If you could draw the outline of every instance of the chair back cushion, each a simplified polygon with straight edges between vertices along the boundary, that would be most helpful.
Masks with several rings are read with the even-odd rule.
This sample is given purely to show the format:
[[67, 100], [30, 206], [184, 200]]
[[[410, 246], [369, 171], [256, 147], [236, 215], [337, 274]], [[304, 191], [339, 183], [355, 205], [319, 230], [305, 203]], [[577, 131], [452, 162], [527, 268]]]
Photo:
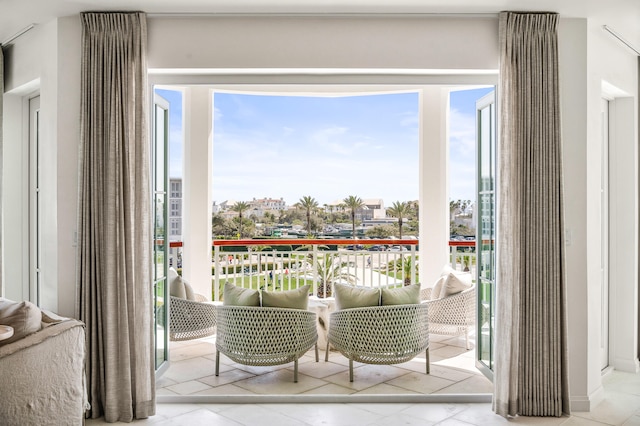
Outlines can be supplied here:
[[286, 291], [262, 291], [261, 295], [262, 297], [262, 306], [265, 307], [290, 308], [295, 309], [300, 309], [307, 310], [308, 304], [310, 285], [305, 285], [297, 289]]
[[230, 282], [226, 282], [224, 287], [223, 296], [223, 305], [230, 306], [260, 306], [260, 295], [258, 290], [247, 289], [236, 286]]
[[381, 290], [358, 286], [347, 285], [336, 283], [334, 286], [336, 305], [337, 310], [374, 306], [379, 306], [380, 302], [380, 291]]
[[170, 281], [170, 288], [169, 286], [171, 296], [183, 299], [187, 299], [187, 296], [184, 283], [181, 276], [177, 276]]
[[420, 284], [414, 284], [410, 285], [397, 288], [382, 288], [380, 301], [381, 305], [393, 305], [416, 304], [420, 303]]
[[435, 300], [440, 298], [440, 294], [442, 291], [442, 287], [447, 277], [445, 276], [441, 276], [437, 281], [432, 290], [431, 295], [431, 300]]
[[431, 300], [439, 299], [459, 293], [472, 287], [473, 284], [472, 280], [472, 276], [470, 272], [464, 272], [456, 271], [448, 265], [443, 268], [443, 270], [440, 277], [434, 286], [431, 295]]
[[443, 298], [459, 293], [472, 287], [473, 283], [472, 282], [471, 273], [450, 272], [447, 276], [442, 286], [442, 289], [440, 293], [439, 298]]

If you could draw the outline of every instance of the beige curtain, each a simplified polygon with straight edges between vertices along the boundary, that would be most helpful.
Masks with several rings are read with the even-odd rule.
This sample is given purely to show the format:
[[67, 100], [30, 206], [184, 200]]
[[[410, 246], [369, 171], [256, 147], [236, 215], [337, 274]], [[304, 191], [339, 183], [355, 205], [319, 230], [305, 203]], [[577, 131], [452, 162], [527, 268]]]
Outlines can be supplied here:
[[151, 245], [150, 232], [150, 151], [147, 126], [146, 16], [142, 13], [82, 13], [82, 50], [80, 176], [78, 231], [78, 297], [80, 317], [87, 325], [87, 350], [86, 373], [91, 419], [104, 415], [107, 422], [124, 421], [147, 417], [155, 413], [155, 396], [150, 262]]
[[498, 150], [499, 174], [498, 192], [497, 293], [494, 392], [493, 410], [504, 416], [558, 416], [569, 412], [567, 360], [566, 290], [563, 239], [562, 175], [557, 36], [558, 15], [553, 13], [517, 13], [505, 12], [500, 14], [500, 81], [499, 85], [500, 139]]

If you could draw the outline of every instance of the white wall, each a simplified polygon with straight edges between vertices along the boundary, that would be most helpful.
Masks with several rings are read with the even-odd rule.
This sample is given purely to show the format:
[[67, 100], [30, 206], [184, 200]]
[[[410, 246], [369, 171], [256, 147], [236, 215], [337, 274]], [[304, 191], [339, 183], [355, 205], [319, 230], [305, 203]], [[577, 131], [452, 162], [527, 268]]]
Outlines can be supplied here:
[[150, 18], [148, 24], [150, 68], [277, 68], [396, 68], [419, 69], [496, 69], [498, 56], [497, 31], [497, 18], [425, 17], [408, 18], [378, 17], [258, 17]]
[[[587, 164], [590, 170], [598, 170], [601, 159], [599, 154], [601, 117], [598, 103], [604, 95], [614, 96], [613, 109], [610, 119], [610, 167], [609, 174], [610, 196], [610, 303], [609, 307], [610, 335], [610, 365], [621, 370], [638, 372], [638, 305], [632, 301], [638, 301], [638, 150], [637, 145], [638, 139], [638, 79], [637, 56], [601, 28], [605, 24], [616, 26], [608, 21], [610, 16], [588, 21], [588, 60], [587, 101], [588, 105], [587, 144]], [[588, 229], [593, 232], [588, 241], [589, 287], [589, 315], [590, 327], [600, 326], [600, 289], [596, 274], [600, 251], [599, 237], [596, 233], [599, 220], [599, 192], [596, 172], [587, 175], [587, 211]], [[625, 33], [623, 37], [640, 40], [640, 27], [636, 24], [635, 32]], [[590, 360], [590, 373], [597, 375], [596, 365], [598, 360]], [[616, 88], [614, 93], [604, 93], [612, 88]], [[593, 342], [588, 348], [595, 346], [598, 342]], [[593, 377], [595, 383], [598, 377]]]
[[9, 50], [6, 90], [10, 92], [5, 103], [4, 120], [4, 144], [7, 155], [3, 157], [5, 192], [5, 221], [3, 235], [5, 247], [5, 287], [7, 298], [28, 299], [28, 261], [28, 235], [24, 221], [28, 221], [28, 174], [28, 151], [25, 146], [28, 142], [28, 133], [25, 127], [28, 117], [23, 110], [23, 101], [31, 93], [40, 91], [41, 99], [40, 123], [42, 242], [42, 278], [41, 306], [67, 316], [74, 316], [75, 304], [75, 250], [73, 239], [76, 226], [77, 188], [77, 150], [79, 138], [80, 48], [80, 32], [79, 17], [71, 16], [40, 25], [16, 40]]
[[[600, 235], [600, 217], [601, 127], [600, 102], [604, 80], [632, 96], [627, 99], [633, 106], [638, 102], [632, 97], [637, 91], [637, 59], [602, 30], [602, 22], [579, 19], [562, 19], [559, 33], [560, 71], [563, 137], [565, 221], [570, 242], [566, 247], [567, 273], [570, 389], [572, 398], [572, 410], [587, 411], [603, 397], [600, 357], [601, 320], [600, 259], [603, 242]], [[627, 109], [627, 121], [621, 125], [619, 137], [611, 141], [616, 153], [612, 160], [610, 180], [611, 196], [611, 223], [620, 225], [611, 229], [611, 248], [610, 279], [612, 287], [611, 297], [617, 304], [611, 306], [610, 326], [612, 343], [623, 344], [627, 360], [614, 363], [616, 346], [612, 345], [612, 364], [619, 368], [637, 370], [637, 341], [637, 271], [638, 267], [637, 214], [637, 200], [629, 194], [638, 194], [637, 181], [637, 112]]]

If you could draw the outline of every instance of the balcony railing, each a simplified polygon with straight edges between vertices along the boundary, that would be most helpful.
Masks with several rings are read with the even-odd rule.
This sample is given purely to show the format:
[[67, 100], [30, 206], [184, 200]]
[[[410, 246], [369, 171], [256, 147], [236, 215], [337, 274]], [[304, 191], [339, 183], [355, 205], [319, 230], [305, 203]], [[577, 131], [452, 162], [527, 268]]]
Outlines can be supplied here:
[[[285, 291], [309, 284], [313, 290], [313, 294], [321, 298], [331, 296], [333, 283], [348, 283], [371, 287], [388, 287], [420, 282], [418, 263], [419, 255], [418, 240], [362, 239], [258, 239], [254, 240], [214, 240], [212, 246], [212, 300], [221, 300], [225, 281], [247, 288], [275, 291]], [[450, 241], [450, 262], [453, 269], [475, 271], [476, 264], [475, 241]], [[182, 242], [170, 242], [170, 264], [180, 269]]]

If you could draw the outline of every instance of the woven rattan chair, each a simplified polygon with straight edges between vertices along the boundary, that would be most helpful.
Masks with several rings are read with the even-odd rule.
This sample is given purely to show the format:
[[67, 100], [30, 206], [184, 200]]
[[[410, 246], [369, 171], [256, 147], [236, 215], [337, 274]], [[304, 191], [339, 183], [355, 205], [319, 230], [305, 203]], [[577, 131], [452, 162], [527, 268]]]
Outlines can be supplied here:
[[339, 310], [331, 314], [326, 354], [328, 354], [330, 344], [349, 359], [349, 378], [353, 383], [353, 361], [369, 364], [387, 365], [407, 362], [423, 351], [426, 355], [426, 373], [430, 374], [429, 351], [429, 337], [427, 321], [427, 312], [428, 308], [426, 304], [409, 304], [403, 305], [377, 306]]
[[219, 306], [217, 314], [216, 361], [215, 375], [219, 375], [220, 352], [235, 362], [245, 365], [256, 366], [270, 366], [294, 362], [294, 382], [298, 382], [298, 359], [315, 345], [315, 357], [318, 362], [316, 314], [307, 310], [297, 309], [266, 307]]
[[178, 297], [170, 296], [170, 313], [169, 317], [170, 327], [170, 341], [180, 341], [201, 338], [213, 335], [216, 331], [216, 308], [214, 304], [207, 301], [206, 297], [199, 294], [195, 294], [195, 300], [191, 300], [183, 299]]
[[470, 350], [469, 335], [475, 324], [476, 318], [476, 292], [475, 285], [470, 288], [461, 292], [440, 299], [430, 300], [431, 292], [432, 288], [425, 288], [421, 290], [421, 299], [429, 306], [428, 313], [428, 318], [429, 332], [435, 334], [457, 336], [464, 335], [466, 340], [466, 349]]
[[[169, 327], [169, 337], [171, 341], [180, 341], [207, 337], [216, 333], [216, 309], [214, 304], [208, 301], [204, 295], [194, 293], [191, 301], [190, 299], [180, 297], [170, 296]], [[178, 273], [171, 267], [168, 272], [168, 284], [170, 288], [176, 283], [173, 281], [179, 278]]]

